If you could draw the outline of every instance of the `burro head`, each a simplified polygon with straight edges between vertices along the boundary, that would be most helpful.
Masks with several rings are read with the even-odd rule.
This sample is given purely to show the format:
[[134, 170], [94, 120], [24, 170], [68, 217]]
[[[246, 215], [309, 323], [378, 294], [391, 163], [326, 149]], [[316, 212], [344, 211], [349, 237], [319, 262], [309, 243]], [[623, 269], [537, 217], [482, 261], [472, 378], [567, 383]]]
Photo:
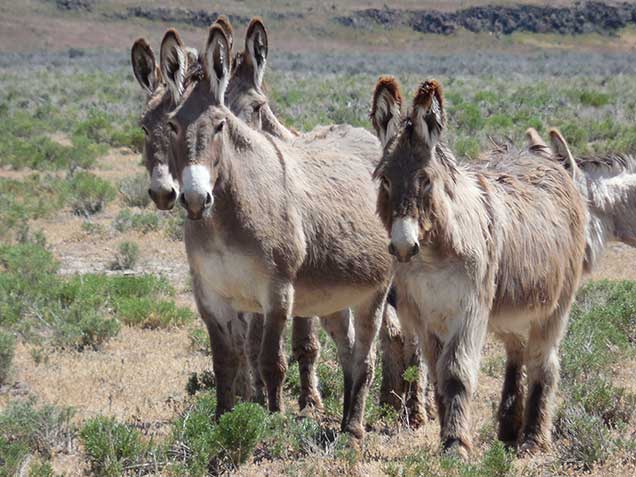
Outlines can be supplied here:
[[158, 208], [162, 210], [172, 209], [176, 201], [178, 193], [178, 186], [171, 173], [168, 153], [169, 143], [166, 136], [165, 123], [168, 113], [174, 108], [172, 94], [162, 81], [162, 75], [154, 54], [150, 46], [145, 39], [139, 38], [133, 45], [131, 52], [131, 58], [132, 66], [135, 77], [146, 94], [146, 102], [141, 118], [140, 123], [145, 135], [143, 151], [144, 163], [150, 177], [149, 195]]
[[434, 220], [435, 203], [433, 193], [440, 179], [434, 164], [441, 134], [445, 126], [445, 117], [441, 84], [434, 80], [425, 81], [419, 87], [409, 111], [402, 113], [403, 100], [397, 80], [392, 77], [381, 77], [377, 82], [373, 96], [370, 117], [383, 149], [382, 158], [374, 173], [374, 177], [380, 184], [377, 206], [378, 212], [390, 236], [389, 252], [401, 262], [408, 262], [419, 253], [422, 243], [430, 241], [435, 233]]
[[[214, 189], [219, 173], [224, 145], [227, 141], [225, 137], [228, 133], [226, 123], [230, 112], [224, 105], [224, 97], [229, 79], [231, 66], [231, 53], [230, 42], [223, 26], [216, 23], [209, 29], [206, 45], [200, 58], [201, 64], [201, 76], [199, 80], [190, 84], [182, 93], [179, 106], [170, 114], [167, 124], [173, 162], [176, 176], [181, 186], [179, 202], [186, 209], [189, 219], [198, 220], [211, 214], [214, 204]], [[178, 64], [179, 54], [168, 49], [166, 56]], [[173, 69], [178, 68], [177, 64], [168, 63], [167, 67]], [[176, 43], [172, 43], [171, 49], [176, 50], [181, 47]], [[171, 85], [172, 79], [167, 77], [167, 84]], [[170, 88], [177, 88], [177, 83]]]

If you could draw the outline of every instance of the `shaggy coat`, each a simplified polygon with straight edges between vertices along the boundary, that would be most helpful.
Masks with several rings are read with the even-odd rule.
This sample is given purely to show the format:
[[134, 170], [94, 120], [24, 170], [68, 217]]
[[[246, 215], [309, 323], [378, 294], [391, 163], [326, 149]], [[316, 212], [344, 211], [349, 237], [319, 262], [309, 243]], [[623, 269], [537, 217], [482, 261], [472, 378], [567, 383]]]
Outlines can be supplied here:
[[568, 145], [559, 131], [555, 129], [549, 130], [551, 147], [547, 146], [534, 129], [527, 130], [530, 149], [539, 156], [558, 161], [571, 175], [588, 206], [589, 216], [586, 238], [586, 254], [584, 264], [585, 271], [590, 272], [598, 261], [608, 241], [620, 241], [631, 246], [636, 246], [636, 160], [633, 156], [625, 154], [612, 154], [574, 158]]
[[344, 367], [345, 397], [342, 428], [358, 437], [362, 437], [364, 405], [373, 373], [373, 341], [379, 328], [391, 275], [391, 261], [386, 251], [382, 228], [372, 205], [376, 190], [370, 178], [375, 164], [370, 160], [354, 156], [346, 156], [335, 150], [304, 148], [256, 131], [225, 107], [224, 100], [230, 72], [230, 52], [227, 36], [221, 27], [212, 26], [202, 58], [204, 79], [185, 89], [182, 101], [169, 120], [173, 159], [182, 192], [179, 201], [186, 209], [189, 217], [185, 229], [185, 241], [199, 307], [230, 337], [236, 317], [228, 311], [266, 312], [259, 363], [267, 389], [269, 407], [273, 412], [282, 409], [282, 384], [287, 366], [282, 349], [281, 334], [289, 317], [321, 315], [333, 328], [350, 323], [347, 309], [355, 310], [355, 336], [346, 332], [348, 343], [337, 343]]
[[[486, 331], [491, 330], [503, 341], [508, 358], [499, 414], [499, 435], [502, 440], [519, 443], [528, 450], [550, 444], [552, 403], [558, 381], [558, 347], [565, 330], [568, 314], [581, 274], [585, 241], [586, 208], [572, 180], [563, 168], [547, 160], [538, 160], [527, 153], [514, 153], [514, 157], [494, 157], [490, 163], [459, 163], [440, 138], [446, 123], [441, 85], [434, 81], [422, 83], [407, 114], [402, 113], [402, 99], [396, 79], [381, 78], [374, 91], [371, 119], [383, 146], [383, 157], [374, 174], [381, 184], [376, 207], [390, 237], [390, 251], [398, 260], [395, 279], [398, 290], [398, 315], [402, 325], [418, 334], [435, 386], [443, 447], [465, 454], [470, 450], [470, 399], [476, 388], [479, 363]], [[527, 367], [527, 400], [523, 402], [522, 366]]]
[[[255, 129], [264, 132], [301, 148], [337, 150], [346, 155], [353, 155], [377, 161], [380, 153], [380, 145], [375, 136], [364, 129], [343, 124], [317, 127], [308, 133], [300, 134], [284, 126], [270, 108], [263, 81], [268, 55], [268, 41], [267, 32], [261, 19], [253, 18], [247, 30], [244, 50], [235, 56], [232, 67], [232, 74], [226, 90], [225, 101], [230, 110], [238, 117]], [[424, 421], [424, 397], [421, 391], [426, 382], [426, 371], [422, 368], [422, 379], [415, 385], [407, 383], [403, 378], [406, 368], [413, 365], [422, 367], [418, 355], [415, 362], [410, 362], [412, 344], [403, 336], [394, 310], [387, 309], [380, 331], [383, 368], [380, 405], [389, 404], [399, 411], [404, 409], [405, 399], [410, 403], [407, 409], [409, 424], [416, 425]], [[304, 357], [308, 351], [313, 359], [317, 356], [318, 342], [314, 335], [307, 337], [293, 353], [302, 367], [313, 367], [313, 361]], [[260, 341], [255, 333], [249, 343], [260, 345]], [[301, 373], [301, 389], [312, 386], [304, 381]], [[294, 326], [305, 326], [301, 320], [293, 320]], [[405, 396], [409, 388], [412, 396]]]

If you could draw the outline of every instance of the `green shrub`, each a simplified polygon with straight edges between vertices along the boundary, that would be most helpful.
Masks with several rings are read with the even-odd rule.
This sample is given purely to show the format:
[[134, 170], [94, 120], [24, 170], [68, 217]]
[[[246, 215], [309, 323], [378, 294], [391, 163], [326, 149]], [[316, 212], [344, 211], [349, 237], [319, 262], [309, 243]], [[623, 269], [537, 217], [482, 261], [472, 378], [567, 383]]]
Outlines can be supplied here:
[[15, 350], [15, 338], [10, 334], [0, 330], [0, 385], [5, 383], [9, 375], [11, 368]]
[[250, 458], [256, 446], [263, 436], [266, 426], [268, 414], [263, 407], [254, 403], [240, 403], [235, 406], [233, 411], [223, 414], [219, 420], [216, 432], [216, 439], [218, 444], [222, 450], [223, 457], [229, 459], [232, 464], [236, 467], [245, 462]]
[[145, 207], [149, 205], [151, 200], [148, 192], [149, 184], [148, 174], [144, 173], [140, 173], [126, 178], [121, 181], [119, 186], [119, 190], [123, 197], [124, 204], [129, 207]]
[[616, 448], [616, 442], [603, 422], [601, 418], [587, 413], [581, 405], [573, 405], [561, 408], [557, 414], [555, 428], [557, 436], [556, 445], [560, 463], [568, 467], [589, 472], [594, 466], [604, 463]]
[[68, 185], [72, 210], [79, 215], [89, 216], [101, 211], [107, 204], [115, 198], [116, 192], [113, 186], [108, 182], [88, 172], [78, 172], [69, 180]]
[[159, 226], [159, 216], [154, 212], [142, 212], [134, 213], [129, 210], [131, 209], [122, 209], [113, 222], [114, 228], [120, 232], [124, 232], [131, 229], [145, 234], [152, 231], [158, 230]]
[[189, 308], [183, 307], [177, 307], [173, 301], [158, 301], [154, 298], [145, 297], [141, 298], [122, 300], [117, 304], [118, 315], [123, 323], [131, 326], [135, 326], [152, 329], [182, 326], [195, 320], [196, 316]]
[[115, 259], [111, 266], [111, 270], [128, 270], [134, 268], [139, 257], [139, 246], [133, 242], [122, 242], [118, 248], [118, 253], [116, 254]]
[[[207, 355], [211, 355], [211, 349], [209, 336], [206, 330], [198, 327], [193, 329], [189, 333], [190, 343], [192, 350], [203, 353]], [[286, 382], [288, 381], [286, 378]]]
[[14, 440], [4, 436], [5, 435], [0, 435], [0, 464], [0, 477], [14, 477], [17, 475], [22, 463], [30, 453], [29, 447], [23, 442]]
[[216, 400], [212, 394], [206, 393], [198, 396], [194, 404], [183, 412], [182, 416], [173, 423], [172, 435], [173, 447], [180, 448], [188, 448], [188, 452], [184, 464], [185, 468], [183, 474], [194, 476], [206, 476], [211, 461], [217, 454], [219, 450], [216, 440], [215, 410], [216, 406]]
[[126, 467], [137, 463], [143, 456], [146, 450], [139, 431], [127, 425], [118, 422], [112, 418], [99, 416], [86, 421], [80, 432], [80, 436], [93, 473], [98, 476], [118, 477], [124, 474]]
[[[26, 401], [12, 401], [0, 414], [0, 462], [4, 461], [10, 468], [19, 464], [27, 454], [37, 454], [48, 459], [54, 452], [67, 450], [74, 435], [74, 430], [71, 420], [74, 413], [71, 408], [60, 408], [49, 405], [38, 406], [34, 398]], [[13, 475], [10, 471], [5, 475]], [[4, 475], [0, 469], [0, 475]]]
[[194, 319], [194, 314], [187, 309], [178, 307], [169, 299], [174, 296], [174, 290], [165, 279], [151, 275], [135, 276], [109, 276], [98, 274], [91, 274], [62, 277], [57, 274], [57, 263], [52, 256], [42, 245], [33, 243], [0, 246], [0, 305], [0, 326], [18, 332], [27, 340], [40, 344], [49, 342], [59, 347], [80, 349], [99, 347], [103, 342], [118, 333], [121, 321], [137, 321], [143, 326], [174, 326], [184, 324]]

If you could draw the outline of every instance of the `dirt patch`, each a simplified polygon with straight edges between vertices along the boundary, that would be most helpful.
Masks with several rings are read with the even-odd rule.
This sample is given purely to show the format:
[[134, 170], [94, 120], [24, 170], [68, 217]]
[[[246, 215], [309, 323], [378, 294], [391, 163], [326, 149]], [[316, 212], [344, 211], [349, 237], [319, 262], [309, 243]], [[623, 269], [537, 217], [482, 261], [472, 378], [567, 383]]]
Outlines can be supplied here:
[[599, 33], [604, 34], [613, 33], [627, 25], [636, 23], [636, 5], [627, 2], [612, 5], [601, 2], [586, 2], [564, 7], [525, 5], [505, 6], [490, 5], [473, 7], [450, 12], [443, 12], [435, 10], [400, 10], [386, 7], [382, 9], [366, 9], [354, 12], [350, 15], [335, 17], [336, 21], [348, 27], [367, 28], [379, 25], [386, 28], [409, 27], [416, 32], [449, 35], [462, 28], [475, 33], [483, 32], [509, 34], [516, 32], [553, 33], [568, 35], [591, 33]]
[[71, 406], [76, 409], [78, 422], [99, 414], [104, 414], [126, 420], [139, 420], [145, 423], [161, 423], [173, 418], [175, 409], [186, 397], [185, 388], [189, 373], [206, 371], [212, 364], [209, 358], [190, 349], [187, 329], [161, 330], [145, 330], [123, 327], [119, 335], [110, 341], [99, 351], [72, 352], [68, 351], [54, 351], [47, 354], [43, 362], [37, 365], [31, 354], [32, 346], [24, 344], [17, 345], [15, 360], [16, 380], [27, 385], [30, 392], [46, 402], [61, 406]]

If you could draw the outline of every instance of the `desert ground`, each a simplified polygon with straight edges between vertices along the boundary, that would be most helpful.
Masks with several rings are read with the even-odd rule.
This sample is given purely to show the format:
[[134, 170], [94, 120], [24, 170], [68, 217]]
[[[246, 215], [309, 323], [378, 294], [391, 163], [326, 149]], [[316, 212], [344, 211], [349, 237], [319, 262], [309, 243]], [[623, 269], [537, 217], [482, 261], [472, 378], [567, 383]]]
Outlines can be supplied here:
[[[240, 46], [248, 19], [260, 14], [269, 28], [270, 48], [266, 80], [271, 106], [284, 123], [304, 133], [321, 124], [346, 123], [371, 130], [368, 114], [373, 86], [379, 74], [396, 74], [409, 97], [422, 80], [435, 77], [445, 85], [449, 120], [447, 141], [462, 161], [477, 160], [493, 139], [523, 147], [525, 129], [559, 127], [576, 154], [636, 153], [636, 28], [620, 2], [603, 2], [604, 15], [582, 14], [584, 29], [570, 25], [566, 9], [585, 8], [567, 0], [522, 2], [555, 19], [551, 22], [510, 23], [505, 15], [520, 19], [519, 2], [465, 0], [376, 2], [343, 1], [326, 3], [273, 1], [179, 2], [61, 0], [0, 3], [0, 476], [117, 475], [324, 475], [453, 476], [636, 475], [636, 267], [636, 249], [622, 243], [610, 243], [595, 271], [584, 279], [561, 351], [562, 379], [555, 412], [553, 449], [535, 456], [519, 455], [496, 441], [496, 414], [505, 365], [502, 345], [489, 338], [482, 357], [478, 391], [472, 405], [475, 452], [469, 463], [439, 454], [439, 425], [435, 417], [418, 429], [410, 429], [401, 414], [378, 406], [379, 364], [367, 407], [365, 445], [353, 448], [339, 430], [342, 386], [335, 348], [323, 331], [318, 372], [325, 410], [298, 412], [299, 368], [291, 359], [286, 384], [287, 412], [272, 416], [257, 405], [243, 402], [224, 420], [214, 423], [214, 379], [207, 335], [196, 312], [182, 236], [183, 211], [158, 212], [147, 195], [148, 179], [141, 157], [143, 134], [138, 124], [145, 96], [132, 75], [129, 49], [135, 39], [144, 35], [157, 52], [164, 30], [175, 26], [189, 45], [202, 46], [207, 22], [221, 12], [232, 19]], [[489, 5], [501, 21], [468, 31], [457, 13]], [[421, 11], [440, 13], [446, 34], [417, 31]]]

